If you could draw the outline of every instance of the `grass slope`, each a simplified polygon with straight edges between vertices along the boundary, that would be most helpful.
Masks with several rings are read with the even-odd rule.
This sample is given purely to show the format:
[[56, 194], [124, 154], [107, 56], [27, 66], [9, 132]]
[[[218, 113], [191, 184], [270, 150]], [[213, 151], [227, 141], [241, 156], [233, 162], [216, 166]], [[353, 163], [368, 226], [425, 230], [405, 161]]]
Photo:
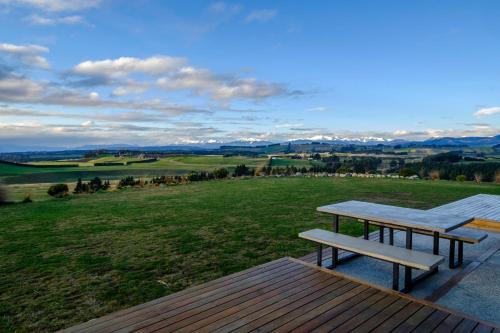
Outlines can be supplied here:
[[[320, 178], [263, 178], [257, 179], [203, 182], [182, 186], [148, 189], [134, 189], [91, 195], [73, 196], [68, 199], [43, 201], [31, 204], [0, 207], [0, 331], [52, 331], [165, 295], [222, 276], [284, 256], [300, 256], [314, 250], [314, 245], [296, 238], [298, 232], [315, 227], [329, 228], [331, 219], [326, 215], [315, 212], [317, 206], [343, 200], [356, 199], [420, 208], [427, 208], [479, 193], [500, 193], [500, 186], [463, 184], [454, 182], [406, 181], [401, 180]], [[359, 235], [361, 227], [356, 223], [342, 223], [341, 230], [346, 233]]]

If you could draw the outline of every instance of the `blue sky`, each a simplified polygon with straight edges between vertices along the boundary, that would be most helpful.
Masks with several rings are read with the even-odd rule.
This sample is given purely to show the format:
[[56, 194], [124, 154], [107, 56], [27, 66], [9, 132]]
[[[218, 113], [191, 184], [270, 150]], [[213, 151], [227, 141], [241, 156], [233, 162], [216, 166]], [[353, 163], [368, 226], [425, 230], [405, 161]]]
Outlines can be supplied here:
[[67, 147], [89, 144], [124, 143], [146, 145], [242, 140], [265, 140], [278, 141], [343, 137], [355, 138], [418, 139], [440, 136], [500, 135], [500, 1], [258, 1], [224, 2], [218, 1], [0, 0], [0, 145], [5, 146], [37, 145]]

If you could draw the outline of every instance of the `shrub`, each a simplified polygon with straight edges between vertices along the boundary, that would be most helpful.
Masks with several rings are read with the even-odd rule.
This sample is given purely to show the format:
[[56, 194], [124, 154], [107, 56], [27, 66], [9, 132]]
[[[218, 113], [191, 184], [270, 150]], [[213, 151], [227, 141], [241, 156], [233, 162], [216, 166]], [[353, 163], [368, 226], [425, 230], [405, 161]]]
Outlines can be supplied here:
[[57, 198], [61, 198], [68, 195], [69, 190], [67, 185], [65, 184], [58, 184], [50, 186], [47, 192], [49, 195]]
[[228, 177], [229, 173], [229, 171], [225, 168], [218, 168], [220, 169], [215, 169], [213, 172], [214, 177], [217, 179], [223, 179]]
[[457, 175], [456, 177], [456, 181], [462, 182], [466, 181], [466, 176], [464, 175]]
[[128, 176], [120, 180], [119, 185], [118, 183], [118, 188], [121, 188], [130, 186], [134, 186], [139, 185], [140, 182], [138, 180], [136, 181], [132, 176]]
[[405, 177], [409, 177], [417, 174], [411, 169], [407, 168], [402, 168], [401, 170], [400, 168], [399, 174], [400, 176]]
[[241, 164], [241, 165], [236, 166], [235, 170], [233, 174], [233, 176], [237, 177], [249, 175], [251, 174], [250, 170], [245, 164]]

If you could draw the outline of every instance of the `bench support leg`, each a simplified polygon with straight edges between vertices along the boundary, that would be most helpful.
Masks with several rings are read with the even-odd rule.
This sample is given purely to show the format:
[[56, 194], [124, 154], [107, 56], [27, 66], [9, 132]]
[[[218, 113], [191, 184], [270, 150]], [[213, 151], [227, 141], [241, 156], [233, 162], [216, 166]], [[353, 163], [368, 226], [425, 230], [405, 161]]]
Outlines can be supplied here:
[[369, 238], [369, 222], [368, 220], [364, 220], [364, 239], [368, 240]]
[[452, 269], [456, 267], [455, 262], [455, 240], [450, 239], [449, 257], [449, 268]]
[[463, 241], [458, 241], [458, 266], [461, 266], [463, 262]]
[[390, 245], [394, 245], [394, 230], [393, 228], [389, 228], [389, 243]]
[[321, 267], [322, 265], [322, 255], [323, 249], [322, 244], [318, 244], [317, 255], [317, 265]]
[[392, 289], [398, 291], [399, 289], [399, 264], [395, 263], [393, 263], [393, 276]]
[[382, 226], [380, 226], [379, 229], [379, 241], [380, 243], [384, 243], [384, 231], [386, 229]]
[[338, 248], [332, 247], [332, 262], [331, 269], [334, 269], [338, 264]]
[[407, 292], [411, 290], [413, 286], [412, 273], [412, 269], [409, 267], [405, 266], [404, 286], [404, 292]]
[[[405, 266], [404, 287], [405, 292], [407, 292], [411, 290], [412, 286], [412, 271], [411, 267]], [[411, 228], [407, 228], [406, 233], [406, 248], [408, 249], [412, 249], [412, 237], [413, 231]]]
[[[450, 240], [449, 264], [449, 267], [452, 269], [462, 265], [463, 263], [463, 241], [458, 240], [458, 241], [454, 240]], [[458, 242], [458, 256], [457, 261], [455, 261], [455, 242]]]

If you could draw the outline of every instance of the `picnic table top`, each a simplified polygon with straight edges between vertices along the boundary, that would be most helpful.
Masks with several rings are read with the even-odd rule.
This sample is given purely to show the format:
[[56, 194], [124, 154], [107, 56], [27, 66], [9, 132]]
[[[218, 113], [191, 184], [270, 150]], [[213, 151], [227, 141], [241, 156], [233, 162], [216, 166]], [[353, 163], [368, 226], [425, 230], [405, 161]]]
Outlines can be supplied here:
[[344, 202], [318, 207], [318, 211], [342, 216], [388, 224], [401, 227], [436, 232], [447, 232], [463, 226], [473, 220], [473, 218], [454, 214], [425, 211], [423, 210], [399, 207], [373, 203], [352, 200]]
[[484, 194], [480, 194], [469, 197], [430, 209], [429, 212], [454, 214], [472, 218], [500, 223], [500, 195]]

